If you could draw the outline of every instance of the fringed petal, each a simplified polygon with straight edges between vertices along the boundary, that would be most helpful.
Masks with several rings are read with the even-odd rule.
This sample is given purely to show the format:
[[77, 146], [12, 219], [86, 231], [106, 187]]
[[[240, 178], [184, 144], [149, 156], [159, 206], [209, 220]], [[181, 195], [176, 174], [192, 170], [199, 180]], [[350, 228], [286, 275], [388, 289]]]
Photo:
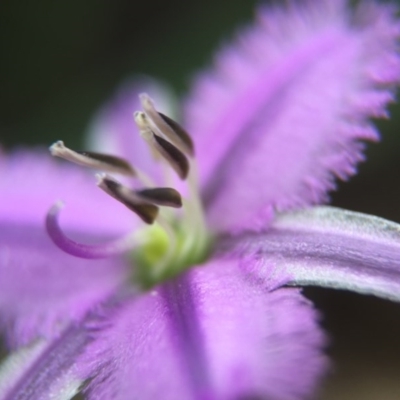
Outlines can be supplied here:
[[243, 262], [215, 260], [204, 266], [190, 271], [185, 275], [167, 283], [127, 303], [115, 316], [109, 328], [101, 333], [101, 337], [88, 350], [86, 377], [94, 376], [89, 385], [88, 399], [107, 399], [124, 400], [128, 398], [178, 400], [272, 398], [277, 400], [309, 398], [319, 379], [326, 369], [326, 360], [321, 351], [326, 341], [317, 324], [318, 315], [308, 301], [295, 289], [284, 289], [272, 290], [286, 281], [283, 275], [271, 270], [269, 276], [262, 280], [253, 279]]
[[386, 105], [393, 100], [393, 90], [400, 79], [400, 62], [397, 42], [400, 26], [392, 6], [373, 2], [361, 2], [357, 9], [352, 10], [346, 1], [336, 0], [308, 1], [288, 1], [286, 6], [267, 6], [259, 10], [255, 25], [241, 32], [235, 43], [224, 48], [215, 59], [215, 71], [202, 74], [197, 80], [186, 107], [186, 128], [193, 134], [199, 163], [205, 198], [209, 207], [209, 220], [217, 230], [262, 229], [274, 210], [286, 210], [327, 201], [327, 192], [335, 188], [335, 178], [346, 179], [355, 173], [357, 163], [363, 159], [364, 140], [378, 140], [378, 135], [370, 121], [370, 117], [387, 117]]
[[240, 255], [253, 260], [253, 274], [262, 277], [266, 268], [275, 268], [289, 275], [289, 283], [293, 285], [310, 285], [349, 290], [365, 294], [369, 294], [400, 302], [400, 225], [377, 217], [330, 207], [316, 207], [307, 210], [283, 214], [278, 217], [266, 234], [249, 233], [235, 239], [228, 239], [225, 244], [229, 250], [228, 254]]
[[123, 259], [115, 258], [94, 262], [77, 259], [63, 252], [52, 243], [45, 230], [45, 218], [49, 208], [58, 199], [64, 199], [69, 203], [62, 217], [62, 225], [73, 238], [87, 242], [94, 240], [103, 241], [132, 229], [137, 222], [137, 218], [96, 187], [94, 178], [72, 166], [55, 162], [48, 153], [20, 151], [0, 159], [0, 191], [1, 195], [0, 214], [0, 325], [7, 330], [9, 345], [14, 346], [26, 343], [38, 335], [50, 337], [56, 334], [71, 320], [77, 320], [90, 308], [112, 292], [126, 280], [129, 266]]

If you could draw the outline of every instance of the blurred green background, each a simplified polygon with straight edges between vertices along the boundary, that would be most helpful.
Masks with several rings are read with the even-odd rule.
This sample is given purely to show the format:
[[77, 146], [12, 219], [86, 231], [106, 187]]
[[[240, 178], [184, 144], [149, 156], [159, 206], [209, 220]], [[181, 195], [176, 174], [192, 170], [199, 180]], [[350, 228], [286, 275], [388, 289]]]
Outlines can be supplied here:
[[[0, 89], [0, 140], [8, 149], [17, 145], [51, 144], [56, 139], [65, 139], [72, 147], [79, 147], [89, 120], [98, 107], [110, 96], [117, 85], [126, 78], [136, 74], [147, 74], [166, 81], [180, 94], [186, 91], [193, 73], [207, 65], [211, 58], [212, 51], [230, 37], [237, 27], [251, 20], [256, 0], [204, 1], [162, 0], [145, 1], [127, 0], [72, 0], [59, 2], [49, 0], [21, 1], [1, 0], [0, 5]], [[313, 299], [324, 315], [324, 324], [332, 336], [332, 344], [329, 350], [336, 366], [319, 399], [400, 399], [400, 305], [352, 294], [318, 289], [307, 289], [306, 294]], [[393, 119], [379, 123], [384, 139], [383, 144], [369, 146], [368, 154], [369, 162], [360, 166], [360, 174], [349, 183], [342, 184], [339, 192], [333, 195], [333, 205], [374, 214], [400, 222], [400, 191], [398, 182], [400, 167], [400, 106], [393, 106], [391, 110]]]

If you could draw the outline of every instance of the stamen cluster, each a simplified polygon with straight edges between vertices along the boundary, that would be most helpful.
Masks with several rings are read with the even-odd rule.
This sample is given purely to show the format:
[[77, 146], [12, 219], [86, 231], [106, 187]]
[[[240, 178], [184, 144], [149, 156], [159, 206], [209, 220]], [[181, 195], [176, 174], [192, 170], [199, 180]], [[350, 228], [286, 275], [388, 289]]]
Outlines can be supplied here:
[[[58, 141], [50, 147], [51, 154], [79, 165], [101, 171], [97, 176], [99, 188], [134, 212], [149, 227], [132, 233], [109, 243], [94, 246], [78, 243], [66, 237], [58, 225], [58, 215], [63, 204], [59, 202], [50, 209], [46, 222], [47, 230], [54, 243], [68, 253], [78, 257], [89, 258], [99, 258], [111, 256], [117, 253], [132, 251], [135, 262], [135, 276], [143, 286], [150, 286], [176, 274], [191, 265], [200, 263], [206, 255], [209, 243], [197, 181], [193, 142], [188, 133], [174, 120], [156, 110], [152, 101], [147, 94], [141, 94], [140, 98], [144, 111], [134, 112], [134, 119], [142, 137], [148, 144], [155, 161], [161, 162], [164, 168], [172, 168], [180, 179], [188, 183], [188, 198], [184, 198], [174, 187], [158, 187], [151, 177], [131, 165], [127, 160], [111, 155], [85, 151], [80, 152], [67, 148], [62, 141]], [[139, 189], [133, 189], [120, 182], [112, 174], [119, 174], [137, 179], [144, 186]], [[171, 209], [183, 208], [182, 212], [171, 213]]]

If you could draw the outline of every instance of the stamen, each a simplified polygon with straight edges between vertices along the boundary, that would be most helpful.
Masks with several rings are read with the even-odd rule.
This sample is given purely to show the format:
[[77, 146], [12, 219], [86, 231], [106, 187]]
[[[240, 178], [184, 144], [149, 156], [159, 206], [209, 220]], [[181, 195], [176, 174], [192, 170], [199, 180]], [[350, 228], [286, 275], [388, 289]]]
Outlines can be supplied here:
[[105, 172], [122, 174], [120, 175], [136, 176], [136, 172], [126, 160], [115, 156], [91, 152], [80, 152], [72, 150], [65, 146], [63, 141], [56, 141], [49, 149], [52, 155], [59, 157], [79, 165], [90, 168], [101, 170]]
[[152, 140], [153, 133], [150, 126], [145, 113], [144, 113], [140, 111], [136, 111], [134, 114], [134, 120], [139, 130], [141, 137], [148, 143], [151, 153], [153, 157], [156, 161], [158, 161], [163, 158], [162, 157], [158, 151], [152, 145]]
[[135, 121], [139, 128], [141, 136], [146, 140], [150, 147], [156, 150], [170, 165], [183, 181], [188, 175], [190, 167], [188, 159], [177, 147], [161, 137], [157, 135], [152, 131], [145, 114], [141, 112], [136, 112], [134, 115]]
[[69, 254], [80, 258], [95, 259], [105, 258], [123, 253], [129, 251], [142, 244], [139, 240], [136, 232], [110, 242], [98, 245], [88, 245], [79, 243], [68, 238], [62, 231], [59, 225], [58, 219], [60, 212], [64, 205], [62, 202], [58, 202], [50, 208], [46, 217], [46, 228], [49, 235], [52, 240], [60, 249]]
[[105, 174], [98, 174], [98, 186], [114, 198], [119, 201], [136, 214], [147, 224], [152, 224], [158, 216], [159, 208], [155, 205], [143, 200], [132, 190], [119, 183], [119, 182]]
[[143, 189], [135, 192], [136, 196], [140, 198], [145, 201], [161, 206], [166, 206], [176, 208], [182, 207], [182, 199], [180, 193], [176, 190], [172, 188], [166, 188]]
[[145, 112], [158, 131], [170, 141], [176, 147], [185, 154], [190, 156], [194, 156], [194, 147], [193, 142], [190, 136], [177, 122], [156, 110], [152, 101], [147, 94], [144, 93], [139, 96], [141, 101], [142, 106]]

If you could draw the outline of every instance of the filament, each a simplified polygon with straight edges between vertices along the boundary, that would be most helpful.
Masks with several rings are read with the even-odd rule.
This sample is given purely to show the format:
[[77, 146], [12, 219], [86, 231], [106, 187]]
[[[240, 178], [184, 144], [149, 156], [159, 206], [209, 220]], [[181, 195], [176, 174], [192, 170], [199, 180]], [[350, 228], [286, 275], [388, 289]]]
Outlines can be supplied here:
[[134, 232], [112, 241], [97, 245], [90, 245], [79, 243], [67, 237], [61, 229], [58, 220], [60, 212], [64, 205], [60, 200], [50, 208], [46, 217], [46, 228], [49, 235], [52, 240], [60, 249], [69, 254], [80, 258], [91, 259], [98, 259], [105, 258], [120, 254], [135, 248], [143, 243], [138, 240], [137, 233]]

